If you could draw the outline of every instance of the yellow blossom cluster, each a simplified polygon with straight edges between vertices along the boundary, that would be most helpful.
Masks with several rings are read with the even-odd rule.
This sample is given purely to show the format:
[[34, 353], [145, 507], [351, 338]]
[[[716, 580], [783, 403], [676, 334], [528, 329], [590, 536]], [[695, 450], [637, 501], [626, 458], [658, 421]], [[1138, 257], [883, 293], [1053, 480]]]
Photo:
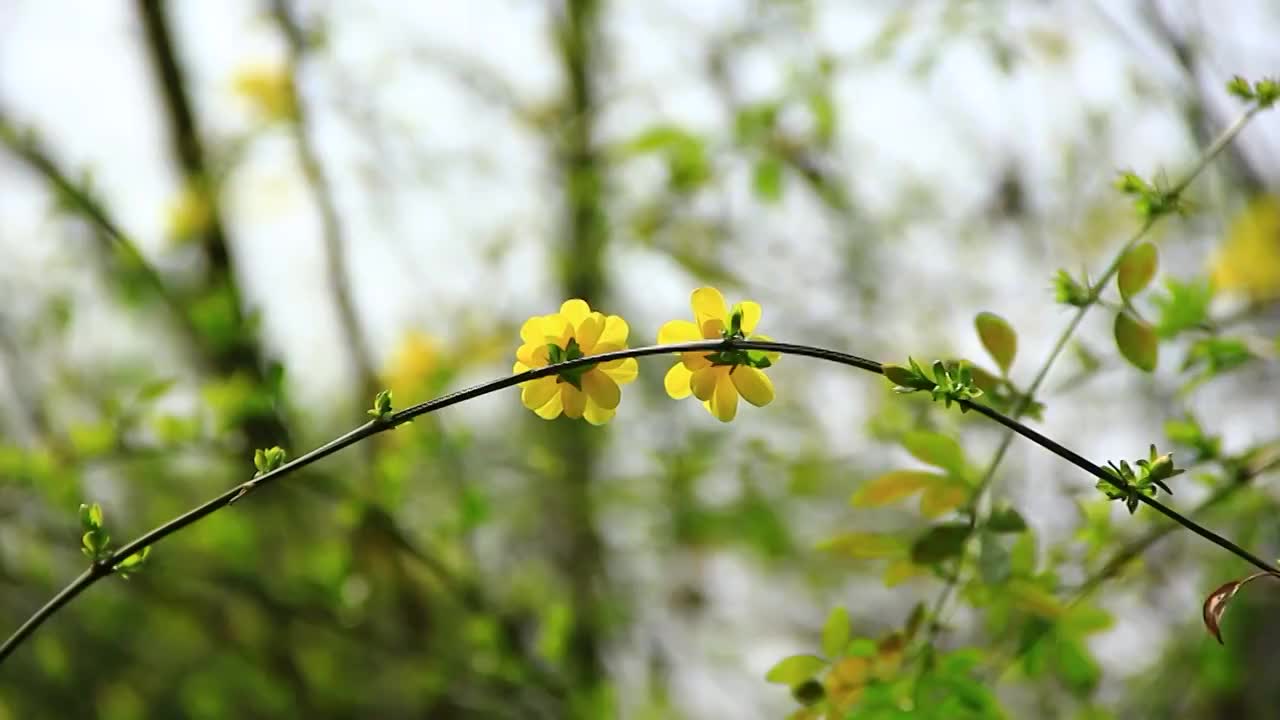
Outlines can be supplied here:
[[[778, 360], [779, 353], [727, 346], [706, 351], [685, 351], [667, 373], [663, 384], [669, 396], [679, 400], [694, 395], [715, 418], [727, 422], [735, 418], [739, 397], [756, 406], [768, 405], [774, 398], [774, 387], [764, 370]], [[630, 327], [621, 317], [593, 311], [585, 301], [574, 298], [563, 303], [558, 313], [530, 318], [521, 329], [521, 344], [513, 370], [517, 375], [534, 369], [625, 350]], [[601, 425], [612, 418], [621, 399], [620, 385], [634, 381], [638, 371], [636, 359], [628, 357], [593, 363], [576, 363], [550, 375], [520, 383], [522, 404], [547, 420], [563, 415]], [[712, 340], [769, 341], [768, 337], [754, 333], [762, 313], [759, 304], [747, 300], [729, 308], [719, 290], [705, 286], [694, 291], [691, 298], [694, 321], [674, 320], [662, 325], [657, 338], [662, 345]]]

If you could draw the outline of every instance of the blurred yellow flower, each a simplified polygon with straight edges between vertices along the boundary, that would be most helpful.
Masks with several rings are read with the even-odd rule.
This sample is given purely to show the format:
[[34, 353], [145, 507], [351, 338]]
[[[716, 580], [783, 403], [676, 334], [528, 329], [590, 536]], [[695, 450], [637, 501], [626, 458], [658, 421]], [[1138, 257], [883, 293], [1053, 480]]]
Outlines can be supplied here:
[[[586, 302], [580, 299], [571, 299], [563, 303], [558, 313], [534, 317], [525, 322], [520, 332], [523, 343], [518, 350], [513, 372], [517, 373], [563, 361], [625, 349], [629, 328], [621, 317], [592, 311]], [[612, 418], [620, 401], [620, 385], [634, 381], [639, 370], [635, 358], [625, 358], [561, 371], [555, 375], [521, 383], [523, 404], [544, 419], [553, 419], [562, 414], [574, 419], [583, 418], [595, 425], [604, 424]]]
[[167, 213], [166, 232], [172, 243], [180, 244], [197, 238], [207, 230], [213, 219], [213, 208], [206, 190], [201, 183], [188, 182], [169, 206]]
[[420, 331], [413, 330], [406, 332], [394, 352], [384, 371], [384, 383], [401, 402], [419, 396], [440, 364], [439, 344], [435, 339]]
[[[737, 350], [713, 352], [686, 352], [681, 354], [681, 360], [668, 371], [664, 380], [665, 390], [673, 399], [683, 399], [691, 394], [698, 398], [712, 415], [725, 423], [735, 418], [739, 395], [754, 406], [767, 406], [774, 398], [774, 387], [763, 370], [777, 361], [779, 353]], [[757, 303], [749, 301], [739, 303], [729, 310], [721, 293], [713, 287], [703, 287], [694, 291], [690, 297], [695, 321], [674, 320], [664, 324], [659, 332], [658, 341], [662, 344], [732, 338], [769, 341], [769, 337], [753, 333], [763, 312]]]
[[1210, 277], [1218, 290], [1243, 293], [1253, 300], [1262, 301], [1280, 297], [1280, 198], [1274, 195], [1264, 195], [1254, 200], [1232, 222], [1223, 246], [1215, 255]]
[[235, 92], [250, 103], [252, 107], [264, 120], [273, 121], [292, 120], [295, 115], [295, 96], [291, 78], [284, 67], [277, 65], [262, 65], [243, 68], [235, 74], [233, 81]]

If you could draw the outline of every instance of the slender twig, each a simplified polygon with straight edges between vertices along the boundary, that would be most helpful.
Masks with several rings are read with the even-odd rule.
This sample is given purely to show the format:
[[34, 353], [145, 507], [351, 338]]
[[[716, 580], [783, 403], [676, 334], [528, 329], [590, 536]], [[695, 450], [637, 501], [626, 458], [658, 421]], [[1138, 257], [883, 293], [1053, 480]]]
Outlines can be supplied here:
[[[1047, 378], [1050, 371], [1092, 307], [1100, 302], [1102, 291], [1116, 274], [1127, 253], [1143, 239], [1154, 226], [1160, 216], [1152, 215], [1145, 218], [1138, 229], [1117, 252], [1096, 282], [1092, 283], [1087, 300], [1077, 311], [1057, 339], [1049, 354], [1039, 368], [1031, 383], [1011, 410], [1010, 417], [1016, 421], [1022, 417]], [[1200, 156], [1194, 164], [1166, 193], [1171, 197], [1177, 197], [1219, 155], [1262, 108], [1254, 105], [1238, 117], [1234, 123], [1222, 132]], [[994, 479], [997, 471], [1012, 443], [1014, 431], [1005, 434], [970, 498], [970, 531], [963, 544], [966, 546], [975, 533], [978, 519], [978, 507]], [[935, 603], [925, 638], [925, 645], [932, 646], [941, 627], [940, 617], [951, 597], [961, 577], [961, 566], [947, 579]], [[962, 566], [965, 555], [962, 551], [959, 562]]]
[[62, 203], [95, 230], [97, 235], [109, 242], [164, 304], [185, 336], [195, 345], [199, 346], [200, 340], [181, 299], [172, 290], [156, 268], [142, 254], [137, 245], [114, 218], [107, 207], [93, 192], [87, 183], [74, 181], [68, 171], [61, 167], [31, 128], [17, 126], [0, 108], [0, 142], [29, 168], [44, 179]]
[[[729, 339], [667, 344], [628, 349], [588, 356], [537, 368], [470, 387], [396, 412], [382, 419], [374, 419], [276, 469], [238, 485], [184, 514], [167, 522], [123, 546], [89, 568], [38, 611], [0, 646], [0, 663], [48, 618], [98, 580], [113, 573], [116, 567], [127, 558], [259, 489], [373, 435], [387, 431], [421, 416], [536, 379], [551, 376], [570, 369], [621, 359], [684, 352], [727, 350], [756, 350], [808, 357], [835, 363], [882, 375], [882, 366], [878, 362], [838, 351], [798, 344]], [[959, 399], [962, 409], [976, 412], [1010, 429], [1100, 479], [1123, 488], [1123, 483], [1077, 453], [987, 406]], [[1277, 568], [1152, 498], [1138, 493], [1139, 500], [1200, 536], [1264, 570], [1280, 572]]]
[[[1071, 601], [1073, 605], [1094, 591], [1104, 581], [1113, 576], [1129, 562], [1174, 530], [1172, 525], [1161, 525], [1150, 529], [1147, 533], [1125, 545], [1110, 556], [1100, 569], [1091, 575], [1080, 585]], [[1229, 478], [1229, 482], [1218, 489], [1199, 503], [1188, 515], [1193, 518], [1222, 503], [1249, 486], [1253, 479], [1280, 468], [1280, 451], [1273, 451], [1269, 456]]]
[[[1164, 524], [1152, 528], [1114, 552], [1098, 570], [1088, 576], [1076, 589], [1066, 608], [1073, 608], [1089, 597], [1107, 580], [1113, 577], [1126, 565], [1173, 531], [1176, 525]], [[1240, 471], [1229, 479], [1229, 484], [1225, 484], [1203, 500], [1187, 514], [1194, 519], [1231, 498], [1242, 490], [1250, 486], [1252, 480], [1280, 468], [1280, 452], [1274, 449], [1265, 458]], [[1032, 650], [1050, 631], [1052, 625], [1039, 625], [1030, 637], [1021, 637], [1015, 650], [999, 653], [987, 663], [989, 667], [1006, 669], [1014, 667], [1016, 662]]]
[[[224, 294], [232, 300], [227, 306], [230, 324], [240, 330], [232, 342], [205, 344], [215, 367], [223, 376], [243, 372], [260, 386], [267, 385], [267, 355], [257, 336], [248, 327], [230, 234], [222, 219], [220, 198], [208, 160], [210, 156], [204, 138], [204, 132], [192, 101], [187, 74], [172, 27], [173, 4], [160, 0], [135, 0], [134, 5], [141, 28], [142, 43], [154, 78], [164, 119], [168, 127], [171, 152], [182, 175], [181, 180], [189, 189], [198, 189], [209, 203], [210, 214], [197, 238], [207, 268], [199, 292]], [[279, 411], [248, 416], [238, 425], [252, 447], [263, 447], [270, 444], [289, 445], [290, 430], [284, 416]]]

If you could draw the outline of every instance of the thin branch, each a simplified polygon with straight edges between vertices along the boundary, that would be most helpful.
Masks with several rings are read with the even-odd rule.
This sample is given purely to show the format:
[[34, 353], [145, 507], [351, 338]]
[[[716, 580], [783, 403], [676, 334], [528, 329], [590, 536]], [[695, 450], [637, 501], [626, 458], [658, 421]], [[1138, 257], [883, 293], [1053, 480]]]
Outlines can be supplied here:
[[[215, 367], [222, 375], [245, 372], [259, 385], [266, 384], [265, 353], [255, 334], [249, 331], [242, 302], [243, 298], [236, 276], [227, 233], [221, 217], [218, 195], [207, 161], [208, 157], [201, 129], [188, 91], [186, 75], [174, 41], [169, 15], [172, 5], [164, 0], [136, 0], [135, 5], [143, 30], [144, 44], [156, 81], [162, 107], [169, 126], [172, 151], [177, 161], [183, 183], [200, 191], [209, 201], [211, 212], [199, 240], [207, 268], [202, 290], [207, 293], [226, 293], [233, 300], [227, 305], [232, 325], [239, 330], [234, 342], [213, 346], [211, 354]], [[252, 447], [263, 447], [272, 444], [288, 445], [289, 431], [283, 417], [274, 412], [250, 417], [241, 422], [241, 429]]]
[[[1151, 528], [1144, 534], [1128, 543], [1112, 554], [1100, 569], [1088, 576], [1077, 588], [1067, 607], [1073, 608], [1090, 596], [1107, 580], [1115, 576], [1122, 568], [1172, 532], [1176, 526], [1170, 523]], [[1252, 463], [1230, 479], [1230, 483], [1219, 488], [1189, 512], [1188, 517], [1195, 518], [1226, 501], [1242, 490], [1250, 486], [1251, 481], [1265, 474], [1280, 469], [1280, 452], [1274, 445], [1263, 458]], [[1016, 662], [1034, 649], [1053, 627], [1047, 624], [1038, 626], [1030, 637], [1020, 638], [1015, 650], [1000, 653], [989, 663], [989, 667], [1006, 669], [1014, 667]]]
[[[1158, 216], [1149, 216], [1114, 256], [1098, 280], [1091, 285], [1087, 302], [1079, 307], [1069, 323], [1059, 336], [1025, 392], [1011, 410], [1010, 417], [1015, 421], [1021, 418], [1030, 406], [1054, 365], [1092, 307], [1100, 302], [1102, 291], [1117, 273], [1126, 254], [1143, 239], [1156, 223]], [[1191, 167], [1167, 192], [1172, 198], [1180, 195], [1190, 184], [1231, 142], [1262, 108], [1255, 104], [1219, 135]], [[970, 530], [963, 544], [967, 545], [972, 538], [977, 524], [977, 508], [993, 481], [997, 470], [1011, 445], [1014, 433], [1010, 432], [1005, 434], [967, 504], [973, 511], [970, 518]], [[941, 627], [939, 618], [960, 579], [962, 569], [958, 567], [947, 580], [934, 606], [935, 611], [924, 639], [931, 647]], [[962, 551], [960, 564], [965, 556]]]
[[[1110, 556], [1100, 569], [1088, 577], [1077, 590], [1071, 604], [1075, 604], [1093, 592], [1104, 581], [1114, 576], [1127, 564], [1175, 529], [1173, 525], [1161, 525], [1150, 529], [1147, 533], [1125, 545]], [[1188, 515], [1194, 518], [1227, 500], [1245, 488], [1256, 478], [1280, 468], [1280, 452], [1273, 451], [1270, 456], [1242, 471], [1196, 506]]]
[[[396, 412], [380, 420], [372, 420], [272, 471], [231, 488], [215, 498], [131, 541], [88, 569], [39, 610], [0, 646], [0, 663], [48, 618], [98, 580], [111, 574], [125, 559], [265, 486], [369, 437], [387, 431], [421, 416], [536, 379], [553, 376], [565, 370], [621, 359], [685, 352], [747, 350], [769, 351], [823, 360], [882, 375], [881, 363], [842, 352], [798, 344], [741, 340], [706, 340], [702, 341], [641, 347], [588, 356], [537, 368], [470, 387]], [[960, 399], [962, 409], [974, 411], [1002, 425], [1072, 463], [1095, 477], [1123, 488], [1120, 481], [1075, 452], [989, 407]], [[1157, 501], [1139, 493], [1139, 500], [1209, 541], [1262, 569], [1280, 573], [1277, 568]]]
[[184, 334], [192, 340], [193, 344], [198, 343], [198, 335], [191, 324], [183, 302], [171, 289], [158, 271], [139, 250], [137, 245], [114, 218], [104, 203], [96, 196], [85, 182], [73, 180], [70, 174], [60, 166], [32, 129], [20, 127], [0, 110], [0, 142], [30, 169], [42, 178], [52, 189], [61, 206], [75, 213], [122, 254], [125, 262], [137, 270], [144, 282], [166, 306]]

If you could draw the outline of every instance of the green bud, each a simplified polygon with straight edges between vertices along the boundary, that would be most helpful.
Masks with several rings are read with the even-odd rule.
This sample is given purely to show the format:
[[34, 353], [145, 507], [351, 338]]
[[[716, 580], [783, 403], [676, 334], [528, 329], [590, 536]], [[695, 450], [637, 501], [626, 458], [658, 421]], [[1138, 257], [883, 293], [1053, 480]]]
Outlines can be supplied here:
[[909, 387], [915, 379], [916, 375], [906, 368], [902, 366], [893, 364], [883, 364], [882, 369], [883, 373], [887, 379], [897, 385]]
[[116, 573], [123, 579], [128, 579], [131, 573], [135, 573], [143, 568], [150, 553], [152, 547], [148, 546], [140, 551], [131, 555], [123, 560], [115, 566]]
[[1084, 307], [1090, 303], [1091, 297], [1090, 291], [1064, 270], [1059, 270], [1053, 280], [1056, 302], [1077, 307]]
[[1260, 108], [1268, 108], [1274, 105], [1280, 97], [1280, 82], [1273, 78], [1268, 78], [1255, 82], [1254, 89], [1257, 103]]
[[99, 504], [95, 503], [88, 505], [82, 503], [79, 508], [79, 515], [82, 528], [86, 530], [96, 530], [101, 528], [103, 524], [103, 513]]
[[273, 448], [255, 450], [254, 461], [255, 468], [257, 469], [256, 477], [263, 475], [275, 470], [284, 464], [287, 457], [287, 452], [278, 446], [271, 447]]
[[392, 391], [388, 389], [377, 392], [372, 409], [367, 411], [368, 414], [375, 418], [380, 420], [385, 418], [392, 413]]
[[741, 305], [737, 303], [734, 307], [730, 316], [730, 326], [728, 330], [728, 337], [740, 337], [742, 334], [742, 329], [743, 311]]
[[1249, 82], [1241, 76], [1236, 75], [1227, 83], [1226, 88], [1229, 94], [1233, 95], [1242, 100], [1251, 101], [1255, 99], [1255, 93]]

